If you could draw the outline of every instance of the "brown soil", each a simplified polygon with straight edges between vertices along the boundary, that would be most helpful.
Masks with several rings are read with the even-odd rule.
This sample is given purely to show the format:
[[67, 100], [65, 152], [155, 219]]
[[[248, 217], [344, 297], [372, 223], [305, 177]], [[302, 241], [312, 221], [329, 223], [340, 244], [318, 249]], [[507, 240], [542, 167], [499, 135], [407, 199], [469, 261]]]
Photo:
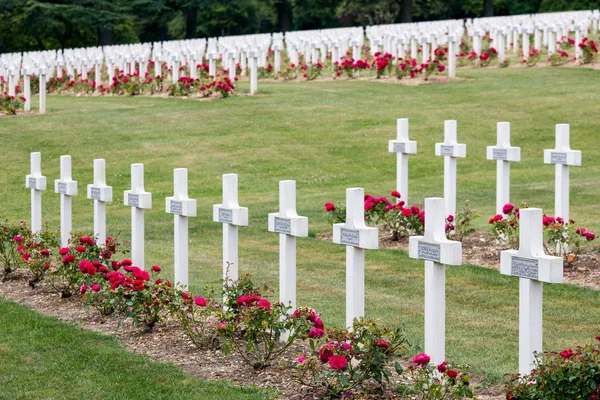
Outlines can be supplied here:
[[[565, 262], [564, 269], [564, 279], [565, 283], [579, 286], [589, 287], [600, 291], [600, 253], [592, 248], [586, 246], [581, 248], [581, 254], [571, 263]], [[482, 232], [474, 232], [463, 240], [463, 264], [471, 264], [499, 270], [500, 251], [504, 249], [497, 245], [492, 235]], [[387, 249], [400, 249], [408, 252], [408, 238], [402, 238], [397, 241], [392, 241], [390, 232], [380, 228], [379, 233], [379, 247]], [[331, 232], [317, 234], [317, 238], [331, 241], [333, 236]]]
[[[199, 349], [194, 346], [180, 328], [177, 321], [168, 321], [156, 326], [151, 333], [142, 333], [129, 324], [120, 324], [110, 317], [104, 316], [82, 304], [78, 295], [64, 300], [43, 286], [32, 290], [27, 284], [29, 277], [28, 271], [19, 270], [0, 283], [0, 298], [6, 298], [26, 306], [44, 315], [55, 317], [60, 320], [87, 329], [115, 336], [128, 350], [136, 353], [145, 354], [155, 361], [171, 362], [189, 374], [200, 379], [230, 381], [239, 386], [254, 387], [273, 393], [273, 388], [280, 394], [275, 398], [296, 400], [317, 398], [306, 388], [291, 380], [285, 372], [285, 365], [293, 364], [298, 355], [310, 353], [310, 348], [305, 344], [300, 343], [287, 350], [282, 358], [284, 362], [277, 360], [274, 365], [262, 371], [257, 371], [243, 363], [242, 359], [235, 354], [224, 356], [217, 350]], [[502, 394], [504, 388], [500, 385], [484, 388], [477, 385], [482, 381], [472, 376], [472, 381], [479, 399], [486, 400], [499, 400], [505, 398]], [[375, 400], [383, 397], [372, 395], [359, 398]], [[400, 399], [395, 396], [389, 397], [384, 399]]]

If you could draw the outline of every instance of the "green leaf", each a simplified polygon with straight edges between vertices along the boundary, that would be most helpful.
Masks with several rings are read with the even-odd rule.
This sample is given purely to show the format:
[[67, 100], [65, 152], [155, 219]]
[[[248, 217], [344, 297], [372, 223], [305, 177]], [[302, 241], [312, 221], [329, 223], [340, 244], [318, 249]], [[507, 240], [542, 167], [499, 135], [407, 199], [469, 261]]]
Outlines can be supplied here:
[[400, 375], [403, 373], [403, 369], [401, 365], [397, 362], [395, 362], [394, 367], [396, 372]]

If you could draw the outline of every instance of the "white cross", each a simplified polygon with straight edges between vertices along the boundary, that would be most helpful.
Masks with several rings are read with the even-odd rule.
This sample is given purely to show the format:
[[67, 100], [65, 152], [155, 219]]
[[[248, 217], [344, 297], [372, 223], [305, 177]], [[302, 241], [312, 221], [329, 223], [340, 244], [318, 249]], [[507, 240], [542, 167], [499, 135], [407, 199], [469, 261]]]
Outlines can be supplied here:
[[510, 202], [510, 162], [516, 162], [520, 161], [520, 147], [513, 147], [510, 143], [510, 122], [497, 122], [497, 142], [496, 146], [487, 146], [487, 160], [496, 160], [497, 164], [496, 206], [496, 214], [502, 214], [502, 209], [504, 205]]
[[131, 189], [124, 191], [124, 205], [132, 207], [132, 231], [131, 235], [132, 249], [132, 260], [134, 265], [144, 270], [144, 209], [150, 209], [152, 205], [152, 195], [144, 190], [144, 165], [140, 163], [131, 164]]
[[397, 140], [389, 140], [389, 152], [393, 152], [397, 153], [397, 177], [396, 190], [398, 190], [406, 204], [408, 204], [408, 154], [417, 154], [417, 142], [409, 140], [409, 122], [407, 118], [397, 119]]
[[26, 100], [25, 102], [24, 109], [25, 112], [30, 112], [31, 108], [31, 94], [30, 73], [30, 69], [27, 67], [23, 67], [24, 89], [24, 96]]
[[217, 204], [213, 206], [213, 221], [223, 223], [223, 278], [226, 283], [230, 281], [234, 282], [238, 280], [238, 226], [248, 226], [248, 207], [239, 207], [238, 196], [238, 174], [225, 174], [222, 176], [223, 184], [223, 199], [222, 204]]
[[582, 55], [582, 49], [578, 46], [582, 39], [582, 26], [578, 24], [574, 26], [575, 30], [575, 60], [578, 61], [581, 59]]
[[255, 51], [249, 51], [248, 53], [248, 57], [250, 61], [250, 94], [252, 95], [256, 94], [257, 90], [257, 52]]
[[187, 168], [179, 168], [174, 170], [174, 196], [166, 198], [166, 212], [174, 215], [174, 271], [176, 284], [183, 288], [189, 287], [188, 282], [188, 217], [196, 217], [197, 213], [197, 203], [195, 199], [190, 199], [188, 195], [188, 172]]
[[533, 367], [534, 357], [533, 352], [542, 352], [542, 309], [543, 289], [542, 282], [557, 283], [563, 283], [563, 258], [545, 255], [543, 244], [542, 210], [538, 208], [520, 209], [519, 250], [506, 250], [501, 252], [500, 267], [501, 274], [520, 277], [519, 304], [519, 374], [528, 375]]
[[274, 61], [275, 75], [279, 75], [281, 71], [281, 48], [279, 44], [274, 44], [272, 48], [274, 52]]
[[296, 237], [308, 237], [308, 217], [298, 216], [296, 209], [296, 182], [292, 180], [279, 181], [279, 213], [268, 213], [268, 232], [275, 232], [280, 234], [280, 253], [279, 257], [280, 265], [280, 302], [284, 303], [286, 306], [290, 305], [292, 309], [296, 309]]
[[46, 111], [46, 74], [47, 72], [45, 67], [41, 67], [38, 71], [39, 79], [39, 113], [43, 115]]
[[41, 153], [37, 152], [33, 152], [30, 156], [30, 174], [26, 176], [25, 187], [31, 189], [31, 229], [34, 234], [41, 232], [42, 222], [42, 191], [46, 189], [46, 177], [42, 175], [41, 168]]
[[333, 224], [333, 243], [346, 245], [346, 328], [352, 328], [353, 320], [364, 316], [364, 249], [378, 249], [378, 232], [377, 228], [366, 226], [364, 219], [364, 188], [348, 188], [346, 192], [346, 223]]
[[505, 38], [503, 30], [499, 29], [496, 32], [497, 36], [496, 39], [498, 54], [498, 61], [503, 62], [505, 58], [505, 41], [504, 43]]
[[61, 247], [67, 247], [72, 229], [72, 196], [77, 196], [78, 186], [77, 182], [72, 180], [71, 155], [65, 155], [60, 157], [60, 179], [55, 180], [55, 192], [60, 194], [60, 201], [61, 215], [60, 219], [61, 243]]
[[446, 120], [444, 123], [444, 143], [435, 143], [435, 156], [444, 156], [444, 198], [445, 202], [446, 216], [450, 215], [455, 216], [456, 212], [456, 158], [460, 157], [462, 158], [466, 157], [466, 144], [459, 144], [457, 141], [457, 125], [455, 120]]
[[105, 159], [94, 159], [94, 179], [93, 184], [87, 184], [87, 198], [94, 200], [94, 235], [96, 238], [97, 245], [101, 246], [105, 245], [106, 237], [106, 202], [112, 202], [112, 187], [106, 185]]
[[425, 352], [431, 356], [433, 363], [437, 364], [445, 361], [445, 265], [462, 265], [462, 243], [446, 239], [445, 231], [444, 198], [425, 198], [425, 228], [423, 236], [413, 236], [409, 238], [409, 258], [425, 260], [425, 313]]
[[209, 64], [209, 76], [211, 76], [214, 78], [216, 74], [216, 61], [218, 57], [219, 56], [215, 53], [212, 52], [208, 54]]
[[568, 124], [556, 124], [556, 144], [554, 149], [550, 149], [544, 150], [544, 164], [555, 164], [555, 216], [562, 217], [565, 221], [569, 222], [569, 166], [581, 166], [581, 150], [570, 150], [570, 129]]
[[448, 38], [448, 78], [456, 78], [456, 63], [457, 41], [457, 37], [454, 35], [450, 35]]

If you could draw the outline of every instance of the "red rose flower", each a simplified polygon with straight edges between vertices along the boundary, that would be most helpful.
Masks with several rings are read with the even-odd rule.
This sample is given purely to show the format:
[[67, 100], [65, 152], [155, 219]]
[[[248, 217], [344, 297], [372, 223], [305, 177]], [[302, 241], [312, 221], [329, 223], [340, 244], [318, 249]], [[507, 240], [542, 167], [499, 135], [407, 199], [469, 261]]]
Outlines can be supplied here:
[[153, 271], [157, 272], [161, 272], [161, 267], [160, 267], [156, 265], [155, 265], [151, 267]]
[[344, 356], [334, 355], [336, 356], [331, 356], [329, 359], [329, 364], [331, 368], [335, 370], [339, 370], [344, 369], [347, 365], [347, 360]]
[[443, 363], [438, 364], [437, 369], [440, 373], [445, 373], [447, 369], [447, 361], [441, 362]]
[[325, 208], [327, 212], [335, 211], [336, 209], [335, 205], [333, 203], [329, 202], [325, 204]]
[[308, 338], [316, 338], [321, 337], [325, 335], [324, 329], [314, 328], [310, 330], [308, 334]]
[[402, 209], [402, 215], [405, 217], [410, 217], [412, 214], [412, 210], [409, 208], [406, 208]]
[[514, 209], [514, 205], [510, 203], [508, 203], [504, 205], [502, 209], [503, 213], [507, 215], [511, 213]]
[[207, 304], [207, 302], [205, 298], [200, 297], [196, 297], [194, 300], [194, 303], [198, 306], [205, 307]]
[[399, 198], [401, 197], [401, 194], [397, 191], [392, 191], [391, 194], [392, 197]]
[[85, 252], [87, 250], [85, 246], [81, 245], [78, 245], [76, 248], [77, 251], [80, 252]]
[[271, 310], [271, 304], [268, 300], [264, 299], [260, 299], [258, 302], [258, 307], [267, 310]]
[[574, 354], [572, 350], [570, 349], [566, 350], [565, 350], [560, 353], [561, 357], [565, 359], [570, 358]]
[[418, 365], [422, 365], [427, 364], [430, 362], [431, 358], [426, 354], [423, 353], [418, 355], [413, 358], [412, 362]]
[[44, 249], [40, 251], [40, 254], [44, 256], [48, 256], [50, 255], [50, 251], [48, 249]]
[[448, 370], [446, 373], [446, 374], [449, 378], [454, 379], [458, 376], [458, 372], [454, 370]]
[[69, 252], [69, 248], [64, 247], [66, 248], [62, 248], [59, 250], [59, 254], [61, 255], [65, 255]]

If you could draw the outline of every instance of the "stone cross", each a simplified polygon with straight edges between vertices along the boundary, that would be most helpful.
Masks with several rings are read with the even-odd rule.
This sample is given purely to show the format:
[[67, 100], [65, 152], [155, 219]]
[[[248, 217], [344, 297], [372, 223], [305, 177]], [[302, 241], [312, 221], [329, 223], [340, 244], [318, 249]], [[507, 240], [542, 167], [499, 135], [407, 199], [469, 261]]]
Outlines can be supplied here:
[[296, 309], [296, 237], [308, 237], [308, 217], [298, 216], [296, 209], [296, 182], [292, 180], [279, 181], [279, 213], [269, 213], [268, 218], [268, 231], [280, 233], [280, 253], [279, 257], [280, 263], [280, 296], [279, 301], [292, 307], [292, 309]]
[[105, 159], [94, 159], [94, 179], [93, 184], [87, 184], [87, 198], [94, 200], [94, 235], [98, 246], [104, 246], [106, 242], [106, 202], [112, 202], [112, 187], [106, 185], [106, 174]]
[[140, 163], [131, 164], [131, 189], [124, 191], [124, 205], [130, 206], [132, 210], [131, 215], [132, 223], [131, 244], [132, 252], [131, 250], [133, 264], [144, 270], [144, 210], [152, 207], [152, 195], [144, 190], [144, 165]]
[[213, 206], [213, 221], [223, 223], [223, 278], [226, 284], [231, 281], [237, 281], [239, 268], [238, 261], [238, 226], [248, 226], [248, 208], [239, 206], [238, 197], [238, 174], [225, 174], [222, 176], [223, 184], [223, 197], [222, 204], [217, 204]]
[[549, 26], [547, 31], [547, 35], [548, 55], [551, 55], [556, 52], [556, 42], [554, 32], [555, 31], [554, 27]]
[[420, 38], [421, 50], [422, 48], [421, 55], [421, 61], [422, 63], [426, 63], [429, 59], [430, 54], [429, 53], [429, 48], [428, 37], [425, 36]]
[[556, 144], [554, 149], [550, 149], [544, 150], [544, 164], [555, 164], [555, 216], [562, 217], [565, 221], [569, 222], [569, 166], [581, 166], [581, 150], [570, 150], [570, 128], [568, 124], [556, 124]]
[[417, 59], [418, 50], [417, 45], [416, 35], [414, 33], [410, 35], [411, 47], [411, 58], [415, 60]]
[[30, 174], [26, 176], [25, 187], [31, 189], [31, 229], [32, 233], [40, 233], [42, 226], [42, 191], [46, 190], [46, 177], [42, 175], [41, 168], [41, 153], [37, 152], [31, 153], [30, 166]]
[[435, 156], [444, 156], [444, 196], [446, 216], [451, 215], [455, 216], [456, 212], [456, 158], [462, 158], [466, 157], [466, 144], [459, 144], [457, 141], [457, 125], [456, 120], [446, 120], [444, 124], [444, 143], [435, 143]]
[[542, 316], [543, 282], [556, 283], [563, 283], [563, 258], [545, 255], [543, 244], [542, 210], [538, 208], [520, 209], [519, 250], [506, 250], [501, 252], [500, 263], [500, 270], [501, 274], [520, 277], [519, 294], [519, 374], [528, 376], [533, 368], [534, 352], [542, 352]]
[[229, 78], [233, 81], [235, 80], [236, 76], [236, 53], [234, 52], [229, 52], [227, 56], [228, 57], [229, 73]]
[[257, 52], [255, 51], [250, 51], [248, 52], [248, 56], [250, 63], [250, 94], [252, 95], [256, 94], [257, 90]]
[[174, 215], [174, 272], [176, 285], [183, 289], [189, 287], [188, 280], [188, 217], [196, 217], [197, 213], [197, 203], [195, 199], [190, 199], [188, 195], [188, 172], [187, 168], [178, 168], [174, 170], [174, 196], [166, 198], [166, 212]]
[[98, 86], [102, 85], [101, 71], [102, 65], [102, 59], [100, 56], [96, 58], [94, 66], [95, 72], [95, 79], [96, 88], [98, 88]]
[[275, 44], [274, 46], [273, 44], [274, 58], [274, 71], [277, 76], [281, 73], [281, 50], [282, 50], [279, 44]]
[[408, 204], [408, 154], [417, 154], [417, 141], [409, 141], [409, 122], [407, 118], [397, 120], [397, 140], [389, 140], [389, 152], [397, 153], [397, 177], [396, 190], [398, 190], [406, 204]]
[[500, 63], [504, 62], [505, 58], [505, 41], [504, 43], [505, 38], [504, 31], [500, 29], [496, 31], [497, 35], [497, 43], [498, 59]]
[[70, 239], [70, 233], [72, 230], [72, 196], [76, 196], [78, 191], [78, 186], [77, 182], [72, 180], [71, 155], [65, 155], [60, 157], [60, 179], [55, 180], [55, 192], [60, 194], [60, 203], [61, 215], [60, 219], [61, 245], [63, 247], [67, 247]]
[[522, 40], [523, 44], [522, 46], [523, 56], [523, 60], [525, 60], [526, 61], [529, 55], [530, 51], [530, 34], [531, 32], [529, 27], [524, 27], [522, 30]]
[[496, 213], [501, 214], [504, 205], [510, 202], [510, 162], [516, 162], [520, 161], [520, 147], [513, 147], [510, 143], [510, 122], [497, 122], [497, 142], [496, 146], [487, 146], [487, 160], [496, 160], [497, 164], [496, 201]]
[[364, 219], [364, 188], [348, 188], [346, 192], [346, 222], [333, 224], [333, 243], [346, 245], [346, 328], [352, 328], [353, 320], [364, 316], [364, 261], [365, 249], [378, 249], [378, 232], [377, 228], [366, 226]]
[[541, 29], [540, 25], [535, 25], [534, 28], [534, 46], [537, 50], [541, 51]]
[[445, 265], [462, 265], [462, 242], [447, 240], [445, 232], [444, 198], [425, 198], [425, 228], [423, 236], [413, 236], [409, 238], [409, 257], [424, 260], [425, 268], [424, 280], [425, 284], [425, 353], [431, 356], [431, 362], [437, 364], [445, 361]]
[[209, 75], [213, 77], [214, 78], [216, 74], [216, 61], [218, 57], [218, 55], [213, 52], [212, 52], [208, 54], [209, 64]]

